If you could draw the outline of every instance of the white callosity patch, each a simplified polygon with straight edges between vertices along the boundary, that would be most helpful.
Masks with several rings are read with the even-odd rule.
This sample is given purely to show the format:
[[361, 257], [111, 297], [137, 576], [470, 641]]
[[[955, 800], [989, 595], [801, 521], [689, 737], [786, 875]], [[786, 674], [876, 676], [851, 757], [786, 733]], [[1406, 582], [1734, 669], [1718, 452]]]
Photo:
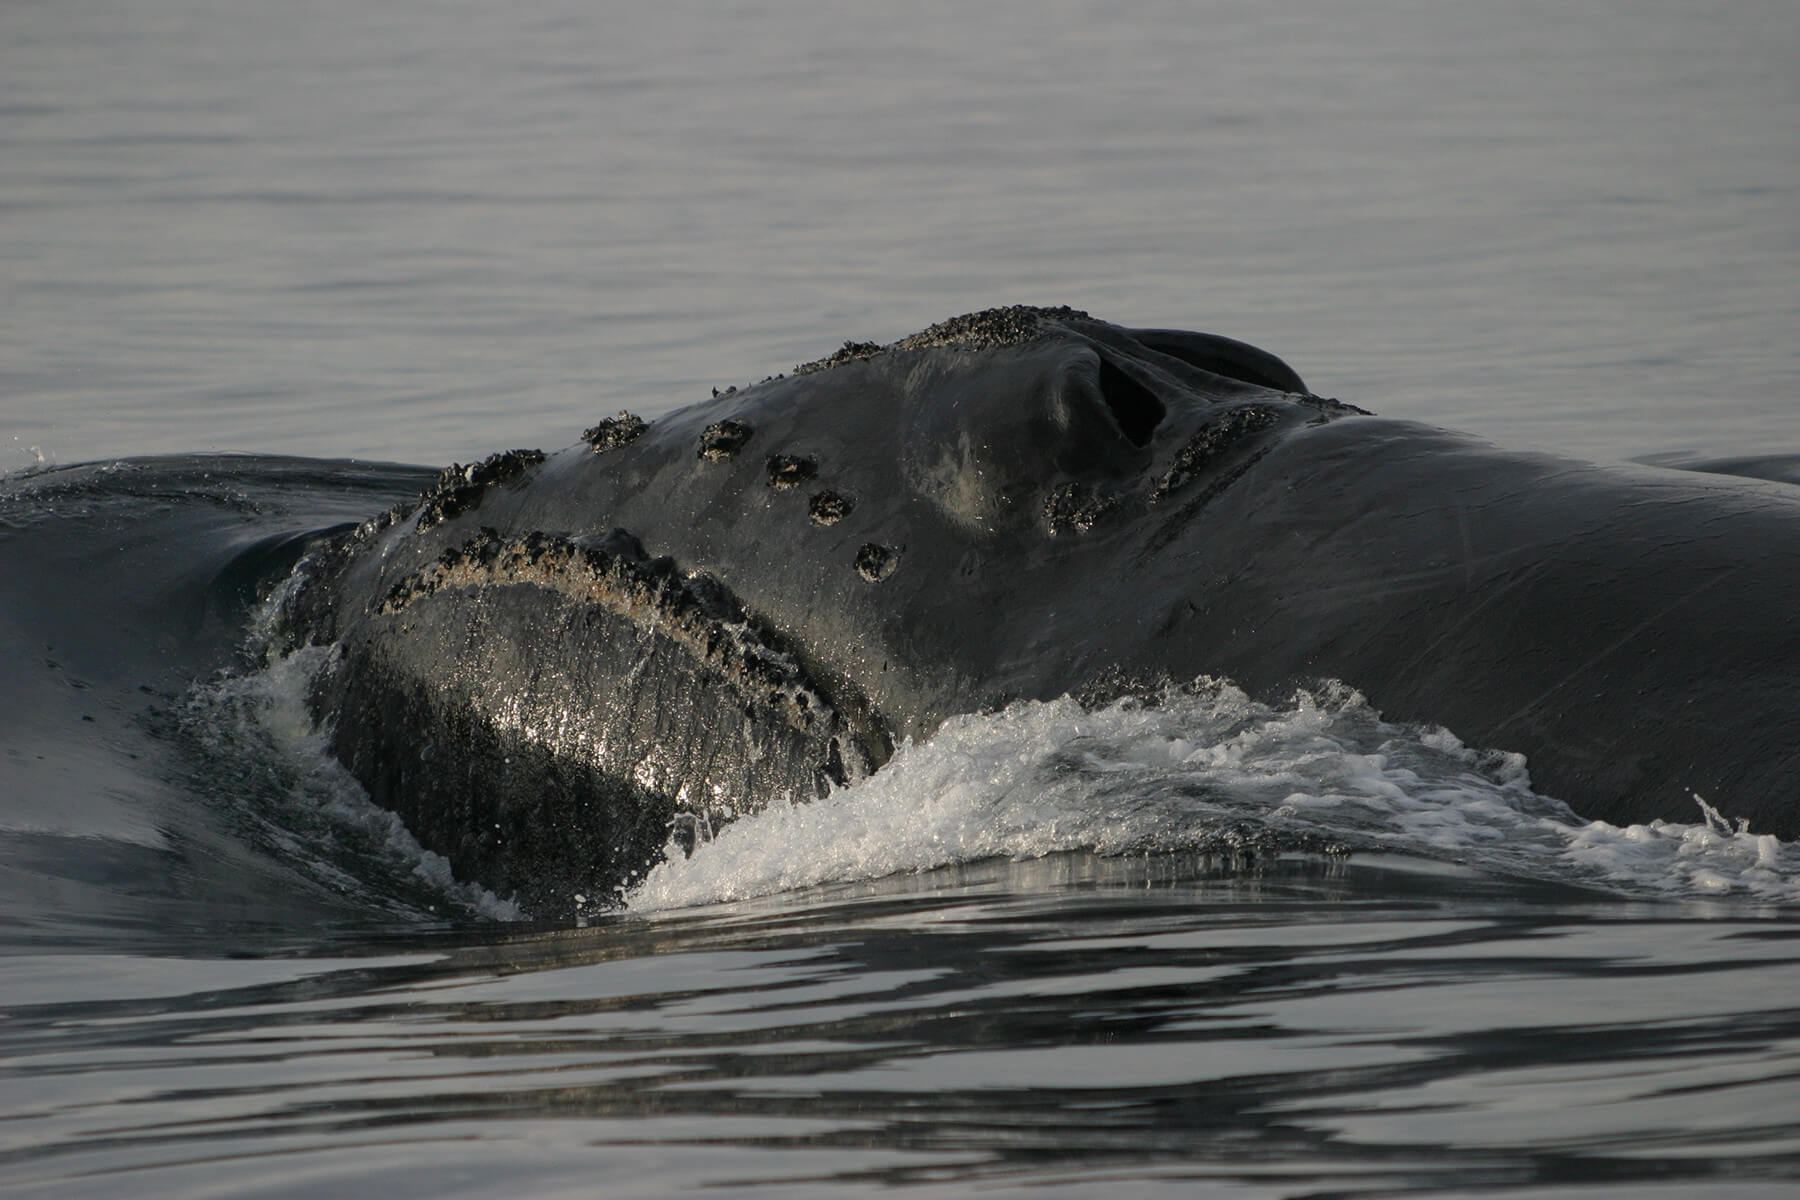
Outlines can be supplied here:
[[907, 743], [877, 776], [810, 804], [776, 806], [726, 828], [687, 859], [674, 853], [626, 897], [634, 911], [666, 909], [995, 857], [1030, 858], [1077, 848], [1111, 855], [1236, 848], [1385, 850], [1452, 859], [1500, 874], [1616, 889], [1632, 895], [1691, 896], [1726, 892], [1800, 902], [1800, 855], [1775, 839], [1731, 831], [1714, 817], [1696, 826], [1659, 823], [1625, 829], [1580, 821], [1563, 805], [1533, 792], [1521, 757], [1470, 750], [1444, 730], [1388, 724], [1349, 688], [1323, 688], [1278, 708], [1253, 702], [1228, 683], [1204, 681], [1148, 704], [1130, 700], [1091, 713], [1070, 699], [1016, 704], [1000, 714], [954, 718], [926, 743]]

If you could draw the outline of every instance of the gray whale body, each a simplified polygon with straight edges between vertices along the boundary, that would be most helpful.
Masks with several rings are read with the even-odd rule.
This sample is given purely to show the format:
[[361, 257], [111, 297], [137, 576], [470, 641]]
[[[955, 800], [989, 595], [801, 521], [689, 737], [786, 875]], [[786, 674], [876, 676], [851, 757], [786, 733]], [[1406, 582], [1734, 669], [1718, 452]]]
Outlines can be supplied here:
[[1800, 763], [1800, 493], [1786, 486], [1647, 468], [1605, 468], [1491, 444], [1318, 397], [1276, 357], [1233, 340], [1180, 331], [1122, 329], [1069, 309], [1005, 308], [957, 318], [885, 347], [850, 342], [834, 356], [647, 423], [622, 413], [555, 455], [519, 450], [446, 472], [425, 496], [336, 539], [304, 562], [285, 614], [292, 637], [338, 648], [315, 705], [333, 723], [333, 750], [371, 792], [463, 873], [545, 912], [613, 891], [659, 858], [673, 830], [699, 830], [782, 797], [805, 799], [879, 768], [902, 738], [927, 736], [949, 716], [1070, 693], [1093, 698], [1213, 674], [1269, 698], [1327, 677], [1356, 686], [1390, 719], [1443, 724], [1469, 743], [1526, 753], [1535, 785], [1587, 816], [1619, 823], [1695, 816], [1694, 793], [1757, 830], [1794, 838]]

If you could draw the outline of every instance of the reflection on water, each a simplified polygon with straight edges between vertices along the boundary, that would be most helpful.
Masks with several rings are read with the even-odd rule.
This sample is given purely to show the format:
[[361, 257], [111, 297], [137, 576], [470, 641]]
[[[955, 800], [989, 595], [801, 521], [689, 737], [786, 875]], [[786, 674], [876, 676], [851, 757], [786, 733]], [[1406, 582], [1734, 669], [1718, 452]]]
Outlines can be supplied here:
[[1800, 928], [1791, 917], [1622, 902], [1395, 859], [1099, 859], [1077, 853], [1026, 863], [992, 862], [593, 927], [395, 937], [297, 959], [123, 963], [111, 957], [16, 959], [14, 979], [97, 980], [84, 1000], [22, 986], [0, 1034], [10, 1097], [0, 1178], [18, 1184], [59, 1179], [104, 1192], [109, 1171], [131, 1169], [133, 1193], [184, 1193], [225, 1178], [244, 1191], [298, 1191], [354, 1176], [398, 1194], [477, 1193], [497, 1185], [654, 1181], [655, 1188], [812, 1184], [829, 1191], [907, 1183], [950, 1194], [979, 1182], [1217, 1182], [1233, 1194], [1379, 1194], [1399, 1189], [1741, 1180], [1791, 1175], [1800, 1146], [1792, 1077], [1800, 1065]]

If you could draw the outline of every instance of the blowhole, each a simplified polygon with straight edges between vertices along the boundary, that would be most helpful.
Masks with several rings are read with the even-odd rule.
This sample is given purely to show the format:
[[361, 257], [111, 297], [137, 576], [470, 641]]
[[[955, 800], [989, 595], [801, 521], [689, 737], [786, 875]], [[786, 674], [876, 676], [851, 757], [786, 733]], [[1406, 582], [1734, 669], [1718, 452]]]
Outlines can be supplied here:
[[1157, 428], [1166, 416], [1166, 408], [1160, 399], [1125, 372], [1102, 357], [1100, 364], [1098, 381], [1101, 393], [1121, 433], [1134, 445], [1142, 447], [1151, 443]]

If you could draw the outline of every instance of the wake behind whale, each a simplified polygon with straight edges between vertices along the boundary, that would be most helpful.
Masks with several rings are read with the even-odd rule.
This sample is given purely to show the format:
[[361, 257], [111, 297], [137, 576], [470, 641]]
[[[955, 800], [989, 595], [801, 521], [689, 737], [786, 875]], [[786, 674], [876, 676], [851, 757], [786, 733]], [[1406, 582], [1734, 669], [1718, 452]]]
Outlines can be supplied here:
[[[140, 730], [178, 683], [227, 666], [242, 680], [262, 669], [241, 647], [255, 595], [272, 591], [270, 644], [309, 663], [305, 699], [323, 742], [220, 751], [237, 773], [273, 755], [316, 781], [327, 750], [378, 806], [344, 822], [377, 830], [360, 853], [449, 868], [489, 890], [456, 902], [498, 913], [506, 896], [545, 916], [612, 899], [678, 849], [633, 895], [651, 905], [972, 859], [1063, 851], [1221, 853], [1387, 848], [1481, 857], [1527, 874], [1744, 887], [1778, 897], [1788, 877], [1779, 845], [1710, 822], [1614, 839], [1605, 830], [1654, 818], [1692, 822], [1696, 793], [1762, 833], [1794, 836], [1796, 633], [1780, 599], [1800, 574], [1800, 500], [1782, 486], [1585, 465], [1507, 451], [1321, 398], [1266, 352], [1209, 335], [1112, 327], [1067, 309], [1000, 309], [956, 319], [886, 347], [852, 343], [830, 358], [647, 424], [622, 413], [562, 453], [512, 452], [429, 478], [397, 468], [375, 480], [326, 464], [204, 462], [39, 475], [10, 485], [14, 527], [130, 526], [162, 549], [88, 572], [131, 580], [116, 627], [176, 646], [105, 676], [124, 754], [192, 755]], [[53, 643], [72, 583], [49, 601], [16, 573], [5, 612], [16, 644]], [[53, 752], [81, 734], [66, 692], [40, 686], [13, 705]], [[48, 556], [53, 537], [26, 535], [5, 548], [15, 564]], [[206, 828], [216, 815], [162, 819], [157, 830]], [[152, 628], [170, 612], [190, 612], [177, 639]], [[1537, 795], [1516, 760], [1462, 744], [1525, 752]], [[200, 689], [201, 728], [224, 692]]]

